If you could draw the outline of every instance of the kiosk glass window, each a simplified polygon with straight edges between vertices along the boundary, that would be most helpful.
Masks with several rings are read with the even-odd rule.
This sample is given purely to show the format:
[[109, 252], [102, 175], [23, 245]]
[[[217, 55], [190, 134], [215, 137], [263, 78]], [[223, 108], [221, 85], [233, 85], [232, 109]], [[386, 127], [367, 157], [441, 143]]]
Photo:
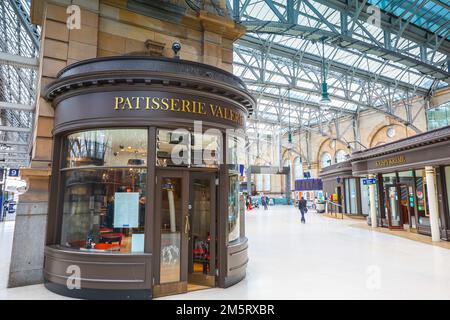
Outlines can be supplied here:
[[146, 188], [147, 170], [134, 168], [126, 169], [113, 168], [105, 169], [92, 169], [63, 170], [62, 175], [64, 197], [62, 211], [61, 245], [70, 248], [88, 251], [128, 252], [144, 252], [144, 236], [146, 197]]
[[172, 130], [158, 129], [156, 140], [157, 154], [156, 165], [165, 167], [168, 166], [189, 166], [191, 162], [191, 151], [190, 153], [191, 135], [187, 130], [183, 129]]
[[239, 134], [239, 132], [234, 133], [227, 133], [227, 143], [226, 164], [228, 165], [229, 169], [234, 171], [239, 172], [239, 165], [243, 165], [245, 162], [245, 140], [244, 136]]
[[105, 129], [79, 132], [67, 135], [64, 142], [63, 159], [61, 172], [62, 204], [62, 216], [60, 244], [65, 247], [86, 251], [127, 253], [144, 251], [144, 234], [146, 205], [147, 201], [146, 192], [147, 169], [145, 165], [147, 154], [147, 129]]
[[89, 166], [116, 167], [117, 166], [145, 166], [147, 157], [147, 129], [106, 129], [104, 130], [97, 130], [83, 131], [71, 134], [66, 137], [64, 150], [63, 167], [70, 168]]
[[238, 175], [231, 175], [229, 178], [229, 188], [228, 211], [228, 241], [231, 242], [238, 240], [240, 236], [240, 218], [239, 216], [240, 212], [239, 207], [240, 203], [239, 198], [239, 180]]
[[202, 134], [194, 133], [191, 136], [191, 165], [197, 167], [217, 167], [221, 162], [221, 156], [222, 136], [220, 131], [214, 129], [210, 129]]
[[221, 161], [221, 146], [222, 144], [220, 130], [211, 129], [203, 133], [192, 133], [185, 129], [178, 129], [174, 130], [168, 129], [158, 129], [156, 140], [157, 154], [156, 165], [163, 167], [217, 167]]

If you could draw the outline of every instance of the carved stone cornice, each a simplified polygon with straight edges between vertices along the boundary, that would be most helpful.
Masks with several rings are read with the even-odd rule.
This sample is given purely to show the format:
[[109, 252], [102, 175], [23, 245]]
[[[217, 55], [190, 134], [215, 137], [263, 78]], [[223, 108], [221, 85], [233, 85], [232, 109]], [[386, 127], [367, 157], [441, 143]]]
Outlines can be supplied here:
[[200, 63], [177, 59], [151, 57], [145, 56], [118, 56], [91, 59], [75, 63], [61, 70], [58, 75], [58, 79], [53, 82], [45, 88], [43, 94], [48, 100], [58, 102], [63, 96], [97, 88], [106, 89], [112, 85], [117, 91], [121, 86], [125, 86], [129, 89], [145, 86], [160, 86], [199, 90], [213, 94], [218, 94], [223, 97], [234, 101], [246, 109], [250, 115], [256, 104], [255, 99], [249, 94], [243, 81], [232, 74], [221, 69]]
[[350, 159], [352, 162], [376, 157], [416, 148], [444, 141], [450, 140], [450, 126], [449, 126], [427, 132], [415, 135], [411, 137], [403, 139], [393, 142], [378, 146], [367, 150], [355, 152], [352, 155]]

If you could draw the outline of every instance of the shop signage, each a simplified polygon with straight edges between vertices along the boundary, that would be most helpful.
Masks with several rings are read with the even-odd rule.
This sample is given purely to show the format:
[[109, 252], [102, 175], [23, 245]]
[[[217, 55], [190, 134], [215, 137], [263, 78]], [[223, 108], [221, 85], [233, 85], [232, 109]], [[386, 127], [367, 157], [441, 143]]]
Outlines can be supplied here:
[[377, 183], [377, 182], [376, 178], [369, 178], [367, 179], [363, 179], [363, 185], [372, 185]]
[[233, 110], [229, 107], [210, 103], [208, 104], [204, 102], [187, 99], [170, 98], [166, 97], [134, 96], [131, 97], [115, 96], [113, 106], [114, 110], [140, 110], [155, 111], [178, 112], [195, 114], [214, 117], [231, 121], [240, 125], [244, 125], [244, 118], [242, 114]]
[[376, 161], [376, 166], [379, 167], [383, 167], [395, 165], [400, 164], [402, 164], [406, 162], [406, 158], [404, 155], [400, 155], [392, 158], [381, 160]]
[[322, 190], [323, 188], [323, 183], [321, 179], [297, 179], [299, 180], [295, 180], [295, 190], [298, 191], [307, 191]]

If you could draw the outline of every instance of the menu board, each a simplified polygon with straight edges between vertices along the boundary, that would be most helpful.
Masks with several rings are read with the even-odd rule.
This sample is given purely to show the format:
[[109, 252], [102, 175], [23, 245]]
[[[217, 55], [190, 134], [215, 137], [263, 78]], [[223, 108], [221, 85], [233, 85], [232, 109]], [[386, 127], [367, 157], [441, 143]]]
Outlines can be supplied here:
[[114, 228], [137, 228], [139, 225], [139, 192], [116, 192], [114, 199]]

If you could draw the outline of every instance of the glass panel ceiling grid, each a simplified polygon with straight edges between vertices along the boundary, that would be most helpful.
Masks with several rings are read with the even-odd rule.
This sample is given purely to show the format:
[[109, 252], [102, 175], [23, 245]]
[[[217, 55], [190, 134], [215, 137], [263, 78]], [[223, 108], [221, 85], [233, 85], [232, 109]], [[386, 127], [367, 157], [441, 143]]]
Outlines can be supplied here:
[[378, 6], [383, 10], [397, 17], [402, 17], [402, 19], [407, 20], [416, 25], [437, 34], [450, 40], [449, 28], [450, 14], [450, 0], [367, 0], [370, 4]]
[[[30, 10], [30, 0], [4, 0], [0, 2], [0, 52], [6, 53], [15, 56], [31, 58], [38, 58], [39, 52], [26, 28], [23, 22], [14, 9], [13, 4], [28, 14]], [[35, 102], [37, 81], [37, 69], [33, 68], [25, 67], [9, 62], [0, 64], [0, 101], [16, 104], [34, 106]], [[0, 131], [0, 165], [27, 165], [29, 160], [27, 149], [31, 136], [30, 132]], [[33, 124], [33, 112], [10, 109], [2, 109], [0, 112], [0, 125], [10, 127], [26, 128], [31, 129]], [[37, 32], [40, 33], [40, 28], [36, 28]], [[8, 146], [8, 142], [15, 143]]]
[[[321, 42], [311, 34], [295, 36], [295, 32], [290, 29], [283, 30], [266, 28], [264, 32], [258, 32], [258, 28], [263, 28], [271, 21], [279, 23], [287, 21], [286, 0], [272, 1], [256, 1], [240, 0], [240, 21], [253, 23], [254, 29], [247, 34], [259, 40], [262, 50], [256, 50], [238, 42], [235, 46], [234, 73], [245, 80], [266, 111], [272, 111], [268, 118], [272, 121], [278, 119], [274, 101], [264, 101], [261, 95], [266, 94], [286, 97], [289, 85], [293, 78], [296, 80], [296, 87], [291, 87], [289, 93], [290, 99], [316, 104], [320, 98], [320, 66], [301, 59], [305, 54], [320, 61], [322, 56]], [[360, 50], [348, 47], [344, 48], [335, 45], [332, 38], [326, 38], [324, 54], [329, 68], [327, 80], [332, 101], [331, 106], [342, 110], [355, 111], [366, 103], [376, 107], [381, 107], [394, 104], [399, 101], [417, 94], [422, 95], [432, 87], [437, 88], [446, 86], [447, 84], [400, 61], [387, 60]], [[300, 1], [298, 9], [299, 16], [295, 25], [333, 33], [333, 29], [341, 32], [341, 17], [339, 11], [314, 1]], [[347, 20], [352, 29], [352, 38], [383, 47], [386, 40], [384, 31], [378, 27], [361, 20], [354, 24], [350, 16]], [[422, 59], [420, 47], [417, 43], [392, 33], [390, 41], [398, 52], [419, 61]], [[434, 25], [440, 24], [439, 32], [448, 31], [449, 12], [443, 7], [438, 12], [433, 4], [425, 4], [417, 14], [434, 21]], [[429, 64], [447, 70], [448, 66], [447, 56], [437, 51], [427, 50], [426, 55]], [[275, 47], [294, 55], [294, 60], [272, 54]], [[341, 73], [332, 71], [334, 65], [344, 66], [347, 70], [347, 78]], [[368, 79], [360, 78], [361, 74], [369, 74], [373, 76], [368, 89]], [[264, 56], [272, 57], [264, 65], [260, 64]], [[374, 4], [403, 1], [368, 1]], [[301, 70], [295, 69], [295, 58], [300, 62]], [[432, 0], [428, 1], [446, 3], [450, 1]], [[229, 1], [229, 5], [233, 7], [233, 1]], [[261, 71], [265, 76], [262, 82]], [[412, 21], [421, 21], [415, 17]], [[347, 81], [350, 74], [352, 81]], [[435, 15], [430, 17], [431, 11]], [[268, 103], [273, 106], [267, 108]]]
[[[298, 13], [299, 17], [296, 23], [297, 25], [331, 32], [330, 24], [336, 30], [341, 30], [341, 26], [340, 15], [338, 11], [316, 2], [310, 1], [300, 2]], [[241, 5], [248, 2], [248, 5], [242, 13], [241, 21], [258, 21], [265, 22], [270, 21], [279, 22], [281, 18], [274, 13], [275, 9], [282, 17], [286, 16], [286, 0], [272, 1], [246, 1], [240, 0]], [[304, 50], [309, 53], [318, 53], [317, 43], [310, 41], [311, 34], [303, 38], [279, 34], [273, 39], [269, 33], [259, 33], [258, 36], [262, 39], [270, 40], [274, 43], [278, 43], [290, 48]], [[382, 29], [361, 20], [354, 27], [348, 18], [349, 24], [353, 28], [352, 37], [372, 44], [375, 43], [381, 46], [385, 42], [384, 33]], [[383, 73], [399, 81], [406, 81], [412, 84], [421, 86], [425, 88], [435, 80], [431, 77], [426, 77], [421, 83], [417, 83], [421, 77], [421, 73], [412, 67], [408, 67], [407, 72], [403, 73], [401, 79], [396, 78], [396, 73], [392, 70], [383, 70]], [[397, 39], [393, 33], [393, 39], [391, 40], [402, 54], [420, 60], [420, 50], [417, 44], [401, 37]], [[334, 56], [333, 60], [346, 63], [351, 66], [362, 54], [359, 50], [345, 49], [339, 49]], [[428, 55], [430, 63], [442, 68], [446, 68], [446, 56], [438, 52], [433, 52]], [[364, 53], [371, 61], [372, 68], [376, 68], [385, 61], [384, 60], [369, 53]], [[393, 68], [398, 69], [397, 75], [406, 67], [400, 63], [392, 61], [388, 64], [388, 69]], [[327, 57], [331, 53], [336, 46], [327, 44], [325, 51]], [[447, 28], [443, 28], [442, 32], [448, 31], [449, 27], [447, 18]], [[229, 5], [232, 7], [232, 0]], [[328, 23], [323, 23], [325, 19]], [[393, 1], [384, 1], [384, 3], [389, 2]]]

